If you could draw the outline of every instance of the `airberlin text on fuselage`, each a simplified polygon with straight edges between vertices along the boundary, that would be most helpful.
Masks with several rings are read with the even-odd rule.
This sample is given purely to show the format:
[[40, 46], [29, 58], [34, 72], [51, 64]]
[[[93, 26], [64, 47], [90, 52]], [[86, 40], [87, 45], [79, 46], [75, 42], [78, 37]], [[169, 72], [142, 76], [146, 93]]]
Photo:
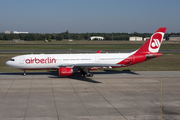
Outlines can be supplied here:
[[49, 63], [56, 63], [56, 59], [55, 58], [47, 57], [46, 59], [42, 58], [40, 59], [35, 57], [33, 60], [32, 56], [30, 59], [25, 59], [26, 64], [31, 64], [36, 63], [34, 64], [38, 64], [42, 63], [40, 64]]

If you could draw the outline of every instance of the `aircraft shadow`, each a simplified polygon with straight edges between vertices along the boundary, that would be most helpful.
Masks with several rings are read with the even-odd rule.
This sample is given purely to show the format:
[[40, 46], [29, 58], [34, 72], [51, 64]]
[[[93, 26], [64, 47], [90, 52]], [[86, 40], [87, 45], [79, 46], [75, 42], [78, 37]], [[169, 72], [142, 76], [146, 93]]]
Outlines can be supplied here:
[[[56, 71], [49, 71], [45, 72], [27, 72], [26, 76], [27, 75], [51, 75], [47, 77], [50, 78], [69, 78], [75, 80], [87, 82], [94, 83], [101, 83], [101, 82], [93, 80], [93, 77], [84, 77], [79, 73], [71, 75], [73, 76], [64, 77], [60, 77], [58, 76], [58, 72]], [[129, 70], [118, 71], [116, 70], [105, 70], [103, 71], [91, 72], [95, 75], [102, 74], [128, 74], [139, 75], [138, 73], [132, 72]], [[23, 72], [14, 72], [10, 73], [0, 73], [0, 75], [19, 75], [23, 76]]]
[[79, 77], [75, 76], [73, 76], [68, 78], [75, 80], [88, 82], [93, 83], [101, 83], [101, 82], [93, 80], [93, 79], [89, 77], [88, 79], [88, 77], [78, 76]]
[[94, 80], [93, 81], [93, 77], [83, 77], [80, 73], [74, 74], [70, 76], [66, 77], [59, 77], [58, 74], [58, 72], [56, 75], [52, 75], [47, 78], [67, 78], [75, 80], [87, 82], [94, 83], [102, 83]]
[[[26, 75], [58, 75], [56, 71], [49, 71], [47, 72], [27, 72]], [[6, 73], [0, 73], [0, 75], [22, 75], [23, 77], [23, 72], [15, 72], [9, 73], [10, 72]]]
[[139, 75], [141, 75], [135, 72], [133, 72], [129, 70], [117, 71], [119, 70], [104, 70], [104, 72], [99, 71], [101, 72], [94, 72], [94, 74], [128, 74]]

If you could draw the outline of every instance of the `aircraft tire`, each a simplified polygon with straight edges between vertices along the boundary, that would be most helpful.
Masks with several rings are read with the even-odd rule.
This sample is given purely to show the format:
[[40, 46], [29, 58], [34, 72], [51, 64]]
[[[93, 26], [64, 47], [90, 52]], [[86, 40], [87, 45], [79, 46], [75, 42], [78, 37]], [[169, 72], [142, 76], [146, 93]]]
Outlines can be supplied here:
[[93, 77], [93, 73], [91, 73], [90, 72], [89, 77]]

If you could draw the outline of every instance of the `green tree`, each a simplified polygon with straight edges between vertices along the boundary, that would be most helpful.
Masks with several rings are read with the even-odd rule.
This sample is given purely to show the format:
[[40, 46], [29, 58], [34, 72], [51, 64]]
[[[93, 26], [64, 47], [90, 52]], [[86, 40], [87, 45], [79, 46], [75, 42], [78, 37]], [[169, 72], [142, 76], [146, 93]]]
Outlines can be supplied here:
[[37, 34], [37, 40], [45, 40], [45, 36], [42, 34]]
[[69, 39], [70, 37], [69, 31], [67, 30], [64, 34], [63, 32], [64, 38], [65, 39]]
[[90, 38], [90, 34], [88, 33], [87, 32], [84, 36], [85, 41], [86, 40]]
[[108, 34], [105, 34], [104, 36], [105, 40], [112, 40], [112, 35]]
[[51, 35], [48, 35], [47, 38], [49, 40], [51, 40]]
[[0, 34], [0, 40], [3, 40], [3, 36], [4, 35]]
[[75, 39], [78, 40], [83, 40], [83, 38], [82, 34], [77, 34], [76, 36], [75, 34]]
[[4, 40], [12, 40], [12, 38], [10, 34], [4, 34]]
[[56, 38], [56, 34], [52, 33], [51, 36], [52, 36], [51, 39], [55, 39]]
[[24, 40], [25, 34], [19, 34], [19, 39]]
[[60, 41], [64, 39], [63, 38], [61, 34], [59, 34], [56, 36], [56, 40]]
[[12, 38], [15, 39], [20, 39], [18, 35], [19, 34], [13, 34]]

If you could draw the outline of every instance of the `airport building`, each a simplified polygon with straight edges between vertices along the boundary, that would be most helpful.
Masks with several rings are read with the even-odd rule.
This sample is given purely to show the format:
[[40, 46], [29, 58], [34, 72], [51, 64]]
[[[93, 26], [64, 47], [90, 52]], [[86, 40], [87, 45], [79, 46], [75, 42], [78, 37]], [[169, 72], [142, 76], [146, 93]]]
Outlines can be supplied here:
[[94, 36], [90, 37], [90, 39], [91, 41], [95, 39], [100, 40], [104, 40], [104, 37], [98, 36]]
[[151, 37], [146, 37], [145, 36], [144, 41], [146, 41]]
[[7, 31], [9, 30], [5, 31], [5, 34], [28, 34], [28, 32], [24, 32], [12, 31]]
[[143, 41], [143, 38], [141, 37], [136, 36], [132, 37], [129, 37], [129, 41]]
[[170, 36], [169, 39], [169, 41], [180, 41], [180, 36]]
[[11, 32], [12, 31], [7, 31], [9, 30], [5, 31], [5, 34], [10, 34]]
[[28, 34], [28, 32], [23, 32], [13, 31], [13, 34]]

